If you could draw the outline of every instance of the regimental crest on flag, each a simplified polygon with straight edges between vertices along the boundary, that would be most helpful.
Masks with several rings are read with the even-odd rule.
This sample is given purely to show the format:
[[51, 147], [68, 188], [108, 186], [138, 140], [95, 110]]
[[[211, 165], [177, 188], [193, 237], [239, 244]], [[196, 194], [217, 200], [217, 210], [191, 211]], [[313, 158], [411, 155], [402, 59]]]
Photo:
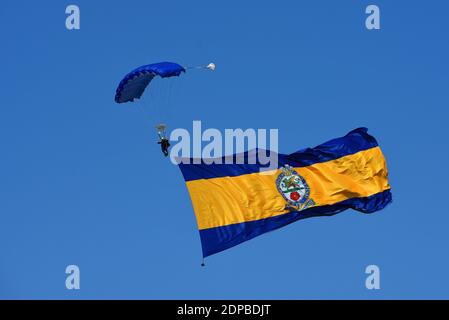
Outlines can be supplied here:
[[300, 211], [315, 205], [313, 199], [309, 198], [310, 194], [310, 189], [307, 183], [304, 178], [297, 173], [291, 166], [287, 165], [281, 168], [281, 172], [277, 178], [276, 183], [277, 189], [286, 201], [286, 209], [293, 211]]

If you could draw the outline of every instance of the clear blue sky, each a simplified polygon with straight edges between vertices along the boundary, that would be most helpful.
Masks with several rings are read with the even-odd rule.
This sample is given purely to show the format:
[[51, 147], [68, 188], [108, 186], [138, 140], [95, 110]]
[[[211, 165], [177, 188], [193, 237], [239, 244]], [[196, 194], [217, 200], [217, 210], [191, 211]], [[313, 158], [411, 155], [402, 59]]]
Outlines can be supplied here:
[[[449, 298], [448, 211], [449, 152], [447, 127], [449, 99], [447, 2], [443, 1], [164, 1], [73, 1], [81, 8], [81, 31], [65, 30], [65, 7], [73, 2], [57, 1], [3, 1], [0, 10], [1, 66], [0, 95], [0, 298], [294, 298]], [[377, 138], [387, 159], [394, 201], [387, 209], [369, 216], [350, 210], [333, 217], [305, 219], [209, 258], [206, 267], [201, 269], [201, 248], [193, 210], [180, 170], [162, 157], [154, 136], [153, 124], [166, 115], [171, 128], [191, 126], [193, 120], [200, 120], [208, 128], [279, 128], [280, 152], [287, 153], [337, 137], [363, 125]], [[138, 65], [166, 60], [191, 65], [216, 62], [216, 73], [191, 72], [176, 82], [170, 111], [156, 108], [144, 113], [132, 104], [116, 105], [113, 100], [116, 86], [123, 75]], [[365, 30], [365, 6], [374, 3], [381, 7], [381, 31]], [[381, 269], [381, 290], [375, 292], [364, 289], [366, 265], [377, 264]], [[65, 266], [76, 263], [81, 269], [81, 291], [68, 291], [65, 287]]]

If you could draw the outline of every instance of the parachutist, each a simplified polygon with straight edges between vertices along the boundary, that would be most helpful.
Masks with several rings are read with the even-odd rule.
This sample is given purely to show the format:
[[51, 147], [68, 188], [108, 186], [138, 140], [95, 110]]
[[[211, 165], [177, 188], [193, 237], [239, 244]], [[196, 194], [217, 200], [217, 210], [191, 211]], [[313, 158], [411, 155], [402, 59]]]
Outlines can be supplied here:
[[157, 143], [161, 145], [161, 149], [164, 155], [167, 157], [169, 153], [168, 150], [168, 149], [170, 146], [169, 140], [166, 137], [165, 131], [166, 129], [166, 125], [161, 123], [162, 124], [158, 124], [156, 127], [158, 131], [159, 142]]
[[160, 138], [160, 141], [157, 143], [161, 145], [161, 149], [164, 155], [167, 157], [169, 153], [168, 150], [168, 149], [170, 146], [169, 140], [166, 138]]

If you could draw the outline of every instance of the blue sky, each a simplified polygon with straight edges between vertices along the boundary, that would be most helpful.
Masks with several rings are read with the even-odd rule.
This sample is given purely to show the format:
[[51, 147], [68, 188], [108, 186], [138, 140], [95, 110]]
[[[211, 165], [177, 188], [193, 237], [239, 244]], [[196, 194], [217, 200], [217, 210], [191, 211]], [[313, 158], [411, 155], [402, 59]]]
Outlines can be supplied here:
[[[449, 177], [449, 155], [447, 126], [449, 99], [447, 16], [449, 4], [442, 1], [193, 1], [127, 1], [120, 4], [107, 1], [73, 1], [81, 8], [81, 31], [68, 31], [65, 27], [65, 1], [4, 1], [0, 9], [0, 36], [2, 40], [0, 89], [0, 298], [116, 299], [235, 298], [335, 299], [449, 298], [449, 258], [447, 253], [449, 214], [446, 203]], [[173, 128], [191, 128], [192, 120], [200, 120], [206, 128], [279, 128], [280, 152], [287, 153], [337, 137], [363, 125], [376, 137], [387, 159], [394, 202], [383, 211], [368, 216], [350, 210], [333, 217], [303, 220], [206, 259], [207, 267], [201, 268], [201, 247], [190, 199], [179, 169], [161, 156], [153, 126], [162, 118]], [[141, 109], [130, 104], [116, 105], [113, 100], [116, 86], [124, 74], [138, 65], [165, 60], [191, 65], [216, 62], [217, 72], [191, 72], [176, 81], [169, 106]], [[375, 3], [381, 8], [381, 30], [369, 31], [364, 27], [365, 7]], [[377, 264], [381, 270], [381, 290], [371, 292], [364, 288], [366, 265]], [[71, 292], [65, 288], [65, 267], [73, 263], [81, 268], [81, 290]], [[152, 96], [146, 95], [139, 106], [147, 107]]]

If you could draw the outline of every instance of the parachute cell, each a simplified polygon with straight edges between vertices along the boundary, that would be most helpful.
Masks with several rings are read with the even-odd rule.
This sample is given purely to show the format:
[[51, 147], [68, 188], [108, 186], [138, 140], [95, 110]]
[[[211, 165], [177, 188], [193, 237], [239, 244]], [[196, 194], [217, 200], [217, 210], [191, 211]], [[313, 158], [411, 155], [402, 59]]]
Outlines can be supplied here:
[[115, 102], [119, 103], [130, 102], [140, 98], [147, 87], [154, 77], [159, 76], [162, 78], [166, 78], [180, 75], [181, 73], [186, 71], [184, 67], [176, 63], [170, 62], [161, 62], [142, 66], [135, 69], [126, 75], [121, 81], [116, 91]]

